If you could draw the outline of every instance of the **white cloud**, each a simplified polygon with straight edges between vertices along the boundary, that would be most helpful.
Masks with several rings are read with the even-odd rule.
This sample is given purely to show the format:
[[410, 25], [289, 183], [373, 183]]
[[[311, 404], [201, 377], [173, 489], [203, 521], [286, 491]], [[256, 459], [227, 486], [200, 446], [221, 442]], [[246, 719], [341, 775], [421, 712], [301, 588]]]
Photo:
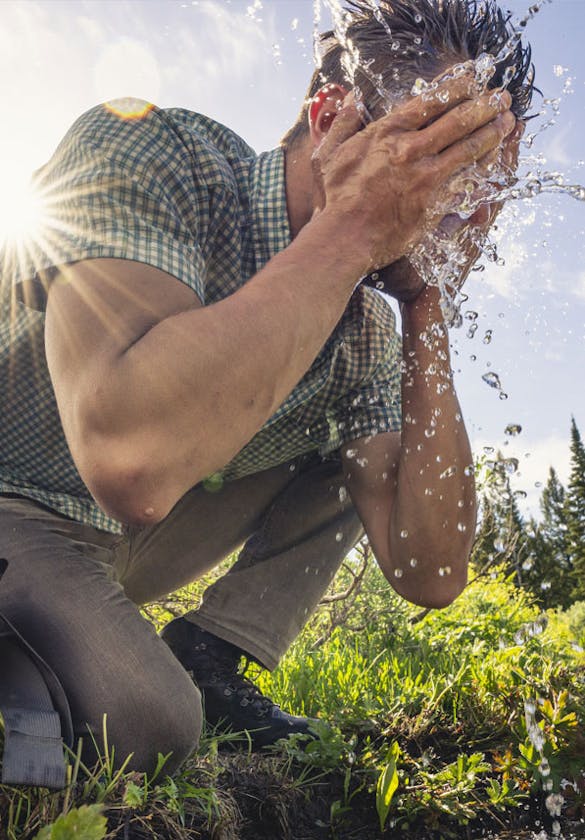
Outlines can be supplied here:
[[[499, 447], [504, 458], [515, 458], [519, 461], [517, 473], [511, 479], [512, 490], [527, 493], [526, 499], [518, 499], [521, 512], [526, 516], [532, 515], [539, 519], [540, 513], [539, 502], [542, 491], [548, 479], [550, 466], [554, 468], [561, 482], [566, 486], [570, 472], [570, 451], [569, 434], [565, 437], [550, 435], [531, 442], [524, 443], [521, 435], [517, 438], [510, 439], [507, 445]], [[479, 439], [472, 442], [476, 456], [485, 454], [484, 447], [498, 449], [494, 442]]]
[[482, 279], [493, 292], [507, 300], [513, 300], [517, 298], [521, 287], [518, 281], [519, 274], [528, 257], [526, 246], [522, 240], [510, 240], [505, 238], [503, 233], [499, 230], [494, 238], [497, 244], [499, 257], [505, 260], [504, 265], [499, 265], [491, 263], [487, 263]]
[[94, 68], [94, 86], [97, 101], [105, 101], [127, 95], [158, 103], [161, 85], [158, 62], [146, 44], [130, 38], [125, 37], [105, 46]]
[[105, 31], [101, 23], [94, 18], [83, 15], [79, 15], [77, 18], [77, 25], [90, 42], [97, 44], [101, 44], [104, 40], [106, 36]]
[[265, 63], [270, 35], [270, 25], [266, 20], [262, 26], [251, 16], [234, 10], [211, 0], [203, 0], [193, 11], [197, 14], [196, 25], [187, 26], [179, 32], [174, 51], [175, 59], [163, 72], [170, 79], [182, 77], [190, 81], [200, 95], [206, 98], [210, 93], [230, 97], [232, 90], [229, 83], [240, 85], [243, 79], [255, 77], [259, 67]]
[[585, 300], [585, 271], [583, 271], [577, 275], [573, 289], [574, 294], [580, 299]]
[[569, 124], [557, 129], [551, 136], [549, 140], [545, 143], [543, 153], [548, 163], [560, 166], [568, 166], [574, 163], [573, 157], [569, 153], [568, 149], [569, 141], [569, 136], [571, 132], [571, 125]]

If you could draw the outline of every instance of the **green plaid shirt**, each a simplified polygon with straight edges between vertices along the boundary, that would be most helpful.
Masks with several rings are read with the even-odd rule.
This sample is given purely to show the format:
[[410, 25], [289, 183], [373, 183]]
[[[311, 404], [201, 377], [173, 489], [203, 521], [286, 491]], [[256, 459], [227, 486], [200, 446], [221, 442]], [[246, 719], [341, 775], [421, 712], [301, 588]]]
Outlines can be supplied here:
[[[121, 116], [119, 110], [140, 109], [143, 103], [121, 101], [118, 108], [100, 105], [82, 116], [67, 133], [50, 162], [35, 175], [35, 183], [47, 209], [43, 231], [25, 245], [6, 247], [0, 255], [0, 399], [2, 422], [0, 441], [0, 493], [14, 493], [34, 499], [74, 519], [117, 534], [125, 527], [97, 507], [75, 468], [64, 437], [44, 355], [44, 304], [46, 296], [36, 272], [87, 258], [104, 257], [128, 259], [155, 266], [191, 287], [206, 306], [235, 292], [290, 242], [284, 183], [284, 156], [281, 148], [258, 155], [232, 131], [206, 117], [185, 110], [148, 107], [131, 118]], [[270, 420], [223, 470], [220, 478], [231, 481], [318, 450], [324, 456], [356, 438], [400, 428], [400, 344], [391, 307], [378, 292], [360, 285], [354, 293], [345, 313], [309, 370]]]

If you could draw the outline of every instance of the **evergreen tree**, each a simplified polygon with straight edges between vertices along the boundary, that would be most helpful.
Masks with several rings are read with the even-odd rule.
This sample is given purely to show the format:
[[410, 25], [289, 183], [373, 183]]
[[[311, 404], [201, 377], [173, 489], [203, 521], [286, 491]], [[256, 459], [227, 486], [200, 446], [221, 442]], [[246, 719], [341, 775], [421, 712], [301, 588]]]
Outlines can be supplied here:
[[525, 575], [524, 580], [525, 586], [532, 591], [540, 605], [545, 609], [560, 606], [566, 609], [573, 601], [573, 593], [574, 583], [571, 560], [567, 545], [566, 500], [566, 492], [554, 469], [550, 467], [548, 479], [540, 499], [542, 520], [539, 524], [531, 518], [528, 528], [529, 538], [528, 545], [529, 555], [524, 564]]
[[565, 506], [567, 549], [574, 574], [573, 600], [585, 600], [585, 450], [580, 433], [574, 418], [571, 420], [571, 471], [566, 495]]
[[516, 585], [523, 585], [523, 564], [527, 555], [528, 536], [524, 522], [519, 510], [517, 499], [510, 486], [510, 475], [518, 468], [515, 459], [505, 458], [498, 452], [496, 460], [484, 462], [484, 474], [480, 483], [481, 518], [472, 555], [472, 563], [478, 571], [495, 564], [503, 566], [508, 574], [513, 574]]

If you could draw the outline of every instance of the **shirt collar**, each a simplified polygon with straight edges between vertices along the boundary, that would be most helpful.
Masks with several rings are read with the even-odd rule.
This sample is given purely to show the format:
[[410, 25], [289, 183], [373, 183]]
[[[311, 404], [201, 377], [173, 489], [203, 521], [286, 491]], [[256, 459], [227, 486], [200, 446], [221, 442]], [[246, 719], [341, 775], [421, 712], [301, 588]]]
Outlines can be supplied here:
[[279, 147], [273, 150], [261, 153], [253, 162], [250, 171], [250, 183], [252, 233], [257, 272], [275, 255], [290, 244], [291, 238], [286, 201], [284, 151]]

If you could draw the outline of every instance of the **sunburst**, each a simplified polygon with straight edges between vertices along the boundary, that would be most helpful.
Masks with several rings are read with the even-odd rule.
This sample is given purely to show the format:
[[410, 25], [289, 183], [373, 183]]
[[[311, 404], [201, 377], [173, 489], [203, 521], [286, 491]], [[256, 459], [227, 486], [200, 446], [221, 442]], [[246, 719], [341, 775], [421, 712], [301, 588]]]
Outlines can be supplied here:
[[0, 246], [6, 242], [12, 242], [18, 247], [38, 237], [43, 223], [44, 211], [42, 198], [32, 183], [30, 174], [23, 170], [4, 167], [0, 172]]

